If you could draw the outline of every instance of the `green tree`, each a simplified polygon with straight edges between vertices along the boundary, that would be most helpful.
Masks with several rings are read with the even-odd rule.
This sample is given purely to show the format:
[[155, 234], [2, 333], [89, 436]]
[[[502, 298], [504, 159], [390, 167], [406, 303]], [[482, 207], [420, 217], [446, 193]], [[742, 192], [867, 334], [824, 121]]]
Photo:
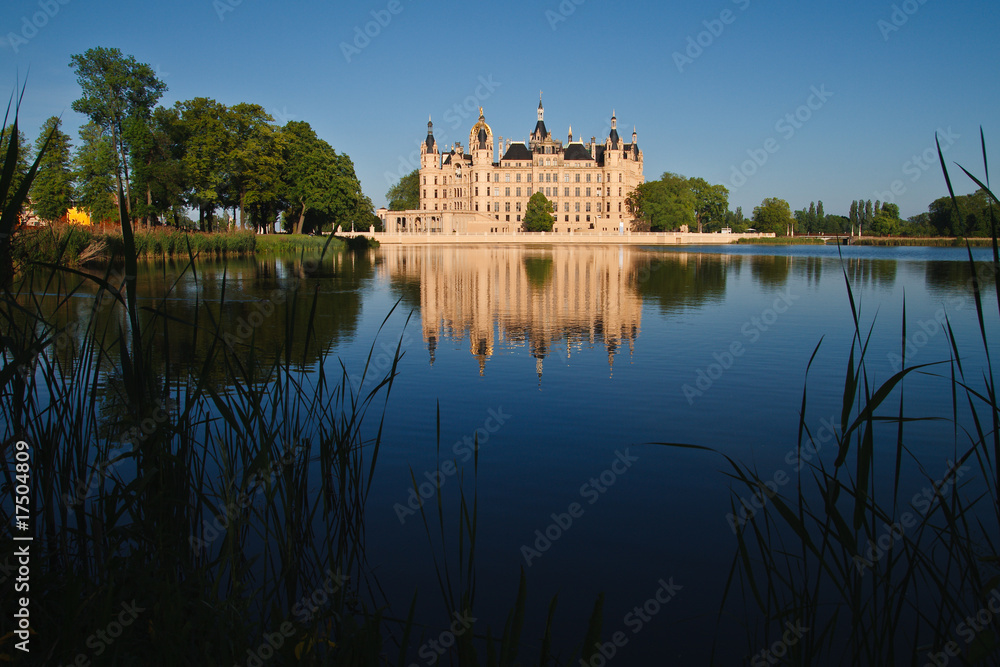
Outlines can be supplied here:
[[180, 113], [183, 148], [181, 161], [186, 178], [188, 203], [199, 209], [199, 226], [202, 231], [211, 231], [213, 227], [214, 212], [222, 203], [228, 156], [230, 148], [230, 137], [227, 131], [225, 118], [229, 112], [226, 107], [212, 99], [200, 97], [176, 105]]
[[640, 184], [626, 201], [632, 214], [647, 225], [650, 231], [658, 231], [677, 230], [686, 224], [689, 228], [696, 223], [695, 213], [696, 199], [687, 179], [683, 176], [667, 172], [663, 174], [661, 179]]
[[710, 185], [704, 179], [697, 177], [688, 178], [688, 184], [695, 198], [695, 214], [697, 222], [698, 232], [702, 232], [705, 224], [715, 223], [715, 227], [721, 226], [728, 211], [728, 189], [722, 185]]
[[822, 200], [818, 200], [816, 208], [816, 232], [826, 232], [826, 225], [824, 209]]
[[261, 216], [265, 210], [277, 207], [282, 185], [281, 173], [284, 166], [282, 136], [276, 132], [272, 117], [258, 104], [240, 103], [229, 108], [224, 120], [228, 135], [228, 152], [226, 156], [226, 203], [240, 209], [239, 223], [242, 228], [247, 226], [246, 214], [248, 207], [254, 207]]
[[70, 66], [74, 68], [83, 96], [72, 103], [72, 109], [87, 116], [111, 138], [116, 154], [115, 175], [119, 186], [125, 193], [127, 210], [131, 216], [131, 192], [129, 172], [130, 147], [125, 130], [128, 122], [148, 121], [157, 102], [167, 86], [156, 78], [154, 70], [147, 64], [139, 63], [131, 56], [126, 57], [116, 48], [95, 47], [85, 53], [71, 56]]
[[87, 212], [95, 223], [116, 218], [117, 211], [115, 179], [116, 159], [115, 150], [110, 138], [104, 135], [100, 127], [93, 123], [88, 123], [80, 128], [80, 145], [77, 149], [74, 162], [75, 170], [76, 191], [74, 198], [82, 209]]
[[779, 236], [787, 234], [792, 227], [793, 221], [790, 206], [785, 200], [777, 198], [765, 198], [760, 206], [755, 207], [753, 215], [754, 225], [758, 231], [767, 233], [772, 232]]
[[523, 230], [527, 232], [552, 231], [554, 218], [551, 214], [553, 209], [553, 205], [540, 190], [531, 196], [527, 204], [525, 214], [523, 220]]
[[62, 218], [73, 204], [73, 180], [71, 158], [71, 141], [69, 136], [60, 130], [61, 120], [56, 117], [51, 117], [45, 121], [35, 144], [37, 155], [48, 140], [48, 146], [41, 158], [38, 169], [30, 191], [33, 208], [36, 215], [43, 220], [54, 222]]
[[296, 233], [305, 233], [328, 226], [334, 227], [339, 224], [344, 230], [362, 229], [366, 230], [378, 220], [374, 214], [371, 200], [363, 194], [350, 157], [338, 153], [325, 141], [318, 137], [307, 122], [291, 121], [282, 128], [286, 148], [285, 197], [290, 208], [286, 216], [286, 225]]
[[389, 210], [397, 211], [400, 210], [415, 210], [419, 208], [419, 170], [414, 170], [400, 179], [398, 183], [392, 186], [386, 194]]

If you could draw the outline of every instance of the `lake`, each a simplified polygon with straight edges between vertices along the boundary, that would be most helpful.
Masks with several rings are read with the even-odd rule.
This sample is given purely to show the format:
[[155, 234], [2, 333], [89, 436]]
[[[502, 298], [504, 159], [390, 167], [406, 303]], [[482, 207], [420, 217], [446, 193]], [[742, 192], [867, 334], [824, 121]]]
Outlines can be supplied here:
[[[721, 665], [748, 658], [760, 648], [748, 644], [736, 609], [719, 616], [720, 602], [737, 546], [730, 515], [742, 492], [720, 455], [650, 443], [687, 443], [710, 447], [755, 468], [763, 479], [795, 478], [788, 455], [795, 450], [806, 368], [816, 350], [808, 378], [806, 421], [815, 434], [838, 420], [854, 326], [844, 273], [850, 282], [864, 336], [871, 329], [867, 378], [875, 387], [899, 370], [904, 300], [907, 320], [907, 366], [949, 359], [948, 336], [939, 324], [947, 312], [967, 371], [985, 366], [964, 248], [851, 248], [746, 246], [665, 248], [614, 246], [385, 246], [368, 254], [339, 256], [320, 271], [293, 257], [200, 263], [197, 276], [182, 274], [165, 307], [179, 317], [193, 318], [197, 299], [218, 303], [225, 289], [224, 331], [253, 330], [256, 345], [265, 352], [282, 344], [284, 318], [269, 315], [297, 304], [295, 318], [308, 318], [311, 295], [317, 292], [317, 345], [291, 344], [306, 369], [326, 351], [328, 371], [336, 376], [340, 363], [359, 376], [371, 349], [371, 368], [384, 375], [398, 343], [403, 355], [388, 404], [383, 444], [367, 509], [367, 556], [393, 617], [405, 617], [415, 589], [424, 618], [445, 616], [433, 564], [445, 558], [457, 576], [459, 487], [478, 502], [476, 610], [497, 635], [516, 596], [520, 568], [526, 572], [529, 601], [523, 650], [534, 658], [551, 596], [558, 594], [556, 638], [564, 653], [581, 642], [595, 598], [603, 591], [604, 636], [623, 632], [615, 659], [622, 664], [707, 664], [713, 644]], [[915, 465], [904, 470], [901, 485], [917, 493], [926, 483], [917, 466], [940, 478], [956, 455], [953, 426], [943, 421], [908, 426], [905, 441]], [[946, 365], [906, 379], [907, 413], [951, 417]], [[148, 265], [142, 269], [140, 292], [162, 295], [181, 265]], [[199, 356], [198, 347], [172, 341], [171, 363], [182, 365]], [[441, 543], [433, 490], [439, 486], [444, 500], [445, 548]], [[894, 446], [874, 454], [887, 475]], [[418, 510], [421, 492], [428, 500], [429, 536]], [[997, 331], [997, 310], [986, 307], [987, 331]], [[284, 297], [293, 281], [301, 287], [296, 298]]]

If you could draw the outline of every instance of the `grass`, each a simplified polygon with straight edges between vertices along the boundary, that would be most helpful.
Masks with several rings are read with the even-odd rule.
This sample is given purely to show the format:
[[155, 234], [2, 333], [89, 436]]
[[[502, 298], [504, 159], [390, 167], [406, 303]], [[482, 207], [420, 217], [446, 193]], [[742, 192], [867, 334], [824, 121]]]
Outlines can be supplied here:
[[[867, 366], [868, 345], [875, 325], [862, 322], [845, 269], [844, 274], [854, 330], [834, 442], [813, 459], [800, 458], [823, 442], [810, 427], [808, 371], [821, 349], [818, 343], [806, 369], [807, 383], [802, 394], [796, 451], [800, 461], [808, 461], [791, 480], [791, 491], [783, 493], [753, 468], [725, 456], [734, 487], [731, 514], [737, 545], [719, 616], [735, 614], [747, 625], [746, 644], [750, 653], [782, 641], [787, 622], [808, 627], [810, 632], [784, 648], [783, 665], [840, 665], [947, 664], [956, 657], [961, 664], [998, 665], [1000, 617], [991, 613], [970, 625], [1000, 585], [1000, 410], [989, 351], [996, 338], [985, 326], [984, 282], [991, 281], [1000, 310], [1000, 263], [993, 215], [993, 262], [976, 265], [969, 250], [971, 282], [987, 368], [974, 371], [964, 365], [950, 321], [946, 323], [952, 356], [935, 364], [906, 364], [907, 317], [904, 303], [901, 331], [901, 370], [877, 385]], [[951, 421], [955, 437], [940, 457], [955, 462], [940, 470], [926, 470], [908, 445], [907, 433], [929, 419]], [[914, 414], [905, 401], [905, 384], [915, 373], [937, 379], [948, 401], [943, 415]], [[926, 479], [926, 492], [918, 501], [901, 487], [902, 471], [916, 468]], [[746, 513], [738, 499], [749, 494], [764, 506], [753, 514]], [[988, 162], [983, 141], [985, 183], [961, 168], [998, 203], [988, 187]], [[943, 157], [941, 163], [954, 206], [958, 207]], [[886, 453], [893, 453], [888, 471], [877, 464]], [[669, 446], [704, 449], [695, 445], [662, 443]]]
[[[326, 249], [337, 251], [348, 247], [348, 240], [337, 238], [327, 247], [328, 237], [280, 234], [260, 235], [247, 231], [212, 233], [189, 232], [168, 228], [155, 228], [151, 230], [133, 230], [134, 250], [138, 259], [188, 258], [189, 252], [200, 257], [237, 257], [266, 254], [295, 253], [319, 253]], [[23, 229], [16, 235], [12, 250], [15, 265], [24, 266], [30, 262], [61, 263], [66, 266], [103, 265], [125, 254], [124, 234], [65, 224], [58, 224], [44, 227]]]
[[[406, 618], [390, 615], [365, 555], [365, 506], [377, 465], [386, 406], [402, 354], [399, 341], [386, 375], [370, 376], [373, 345], [357, 381], [315, 349], [317, 292], [313, 290], [304, 327], [294, 297], [284, 315], [285, 340], [304, 341], [299, 357], [288, 343], [271, 350], [258, 349], [256, 336], [232, 337], [224, 279], [217, 301], [197, 301], [193, 321], [180, 321], [168, 309], [173, 287], [152, 306], [140, 308], [136, 276], [139, 260], [169, 252], [189, 258], [184, 272], [198, 282], [194, 254], [220, 248], [158, 233], [136, 233], [122, 206], [122, 232], [97, 256], [109, 258], [103, 276], [73, 270], [65, 254], [84, 255], [95, 239], [77, 229], [42, 230], [31, 253], [22, 251], [19, 280], [10, 272], [0, 287], [0, 520], [0, 585], [11, 586], [8, 564], [17, 562], [20, 544], [11, 538], [15, 518], [27, 521], [31, 553], [30, 597], [25, 603], [5, 593], [0, 603], [0, 660], [29, 665], [73, 664], [154, 665], [410, 665], [416, 641], [440, 634], [453, 618], [415, 620], [413, 606]], [[488, 625], [476, 624], [458, 643], [461, 664], [514, 665], [526, 601], [523, 575], [513, 611], [495, 642]], [[474, 602], [476, 502], [468, 504], [463, 493], [459, 510], [459, 593], [455, 596], [446, 567], [439, 575], [451, 610], [470, 610]], [[208, 349], [194, 375], [174, 376], [168, 350], [176, 336], [192, 349]], [[320, 266], [339, 239], [308, 240]], [[227, 235], [226, 248], [252, 249], [253, 236]], [[30, 611], [30, 629], [20, 627], [14, 615], [23, 607]], [[438, 532], [447, 558], [446, 525], [440, 511]], [[87, 299], [79, 281], [89, 282], [97, 294]], [[10, 234], [0, 238], [0, 251], [12, 248]], [[288, 248], [268, 238], [266, 252]], [[596, 636], [600, 618], [596, 617], [586, 637]], [[543, 643], [540, 664], [548, 662], [550, 649]], [[370, 248], [367, 238], [351, 245]]]

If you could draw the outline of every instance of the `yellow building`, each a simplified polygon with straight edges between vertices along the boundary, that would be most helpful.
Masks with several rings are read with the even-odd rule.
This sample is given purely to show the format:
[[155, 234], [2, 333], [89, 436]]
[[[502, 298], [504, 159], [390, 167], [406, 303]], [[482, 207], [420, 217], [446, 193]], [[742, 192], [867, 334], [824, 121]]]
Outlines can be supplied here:
[[539, 190], [555, 205], [553, 232], [594, 233], [622, 232], [631, 225], [632, 219], [625, 202], [629, 194], [643, 181], [643, 154], [637, 143], [637, 132], [633, 129], [631, 144], [619, 137], [616, 115], [612, 113], [610, 134], [600, 144], [593, 136], [588, 143], [574, 139], [571, 126], [566, 143], [554, 139], [545, 126], [543, 104], [539, 101], [536, 125], [527, 143], [496, 138], [481, 109], [478, 121], [470, 130], [468, 151], [461, 143], [456, 143], [449, 152], [440, 151], [433, 134], [433, 124], [429, 120], [427, 137], [421, 146], [420, 187], [420, 205], [417, 211], [379, 211], [385, 231], [396, 233], [515, 233], [521, 230], [528, 199]]
[[92, 220], [89, 214], [82, 210], [77, 208], [71, 208], [67, 211], [66, 218], [67, 222], [71, 224], [92, 226]]

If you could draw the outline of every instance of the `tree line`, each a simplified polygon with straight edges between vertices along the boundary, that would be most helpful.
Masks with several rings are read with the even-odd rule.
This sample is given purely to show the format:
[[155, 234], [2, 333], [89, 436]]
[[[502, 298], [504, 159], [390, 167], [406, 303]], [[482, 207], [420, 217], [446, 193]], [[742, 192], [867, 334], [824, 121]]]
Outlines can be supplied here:
[[[70, 58], [82, 95], [71, 104], [73, 109], [89, 119], [79, 130], [79, 144], [75, 149], [56, 116], [46, 120], [33, 147], [37, 153], [49, 137], [26, 207], [43, 221], [59, 221], [75, 206], [87, 212], [94, 221], [118, 220], [118, 193], [123, 192], [126, 211], [139, 225], [197, 226], [201, 231], [216, 231], [232, 225], [269, 233], [279, 218], [285, 231], [307, 233], [335, 228], [367, 230], [371, 225], [380, 226], [371, 201], [363, 192], [349, 155], [338, 153], [304, 121], [290, 121], [280, 127], [262, 106], [246, 102], [228, 106], [201, 96], [166, 107], [156, 105], [167, 88], [150, 67], [113, 48], [98, 47]], [[21, 150], [15, 180], [24, 178], [32, 155], [23, 133], [17, 135]], [[9, 128], [0, 139], [0, 151], [4, 151], [12, 137]], [[197, 222], [187, 216], [197, 210]]]

